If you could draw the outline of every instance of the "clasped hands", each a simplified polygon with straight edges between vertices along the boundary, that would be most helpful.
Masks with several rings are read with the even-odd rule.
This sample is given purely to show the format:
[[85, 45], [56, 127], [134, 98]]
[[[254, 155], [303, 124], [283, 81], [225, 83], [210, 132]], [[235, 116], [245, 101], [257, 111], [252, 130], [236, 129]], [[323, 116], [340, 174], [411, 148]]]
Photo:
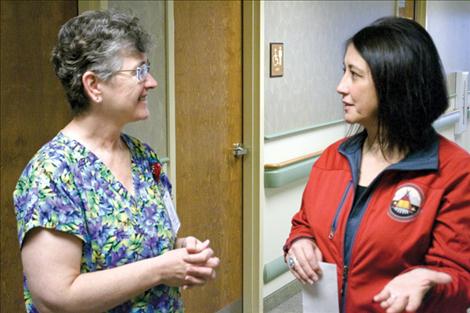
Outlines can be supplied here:
[[[378, 294], [373, 297], [373, 301], [379, 303], [386, 313], [415, 312], [420, 306], [426, 294], [431, 288], [437, 284], [445, 284], [450, 283], [452, 279], [448, 274], [424, 268], [417, 268], [397, 276], [390, 281]], [[322, 254], [320, 250], [312, 239], [303, 238], [295, 241], [291, 246], [286, 256], [286, 261], [290, 261], [290, 270], [295, 277], [304, 284], [308, 283], [312, 284], [318, 280], [321, 275], [321, 270], [318, 263], [322, 260]]]
[[209, 246], [209, 240], [202, 242], [194, 237], [191, 236], [183, 238], [178, 238], [175, 249], [167, 252], [163, 256], [166, 261], [164, 265], [164, 283], [171, 286], [181, 286], [185, 289], [193, 286], [202, 285], [208, 281], [215, 278], [216, 274], [215, 270], [219, 265], [220, 261], [218, 257], [214, 256], [214, 252]]

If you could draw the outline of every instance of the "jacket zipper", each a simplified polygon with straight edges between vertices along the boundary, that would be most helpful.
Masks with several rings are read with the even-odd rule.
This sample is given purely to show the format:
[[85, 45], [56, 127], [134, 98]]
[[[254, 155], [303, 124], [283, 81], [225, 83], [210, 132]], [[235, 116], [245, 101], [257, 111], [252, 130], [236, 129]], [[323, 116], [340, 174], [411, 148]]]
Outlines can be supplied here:
[[345, 291], [345, 286], [347, 282], [347, 277], [349, 269], [349, 266], [347, 265], [343, 265], [343, 269], [342, 282], [341, 295], [342, 297]]
[[343, 207], [345, 201], [350, 189], [353, 184], [353, 183], [352, 179], [348, 184], [340, 202], [338, 207], [337, 207], [333, 222], [330, 228], [330, 232], [328, 238], [331, 239], [334, 237], [337, 225], [337, 221], [340, 213]]
[[340, 312], [345, 313], [345, 306], [346, 302], [345, 300], [345, 296], [347, 285], [349, 269], [349, 266], [347, 265], [343, 265], [342, 284], [340, 294]]

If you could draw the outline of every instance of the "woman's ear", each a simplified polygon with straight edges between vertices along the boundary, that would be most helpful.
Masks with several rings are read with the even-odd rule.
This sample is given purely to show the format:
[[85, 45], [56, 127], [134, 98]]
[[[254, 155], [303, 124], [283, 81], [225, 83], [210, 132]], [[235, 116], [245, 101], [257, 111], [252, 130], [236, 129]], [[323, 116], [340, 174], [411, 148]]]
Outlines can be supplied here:
[[96, 103], [100, 103], [102, 100], [102, 94], [99, 83], [99, 80], [95, 73], [94, 73], [90, 71], [86, 71], [82, 76], [82, 83], [86, 94], [90, 100], [91, 101]]

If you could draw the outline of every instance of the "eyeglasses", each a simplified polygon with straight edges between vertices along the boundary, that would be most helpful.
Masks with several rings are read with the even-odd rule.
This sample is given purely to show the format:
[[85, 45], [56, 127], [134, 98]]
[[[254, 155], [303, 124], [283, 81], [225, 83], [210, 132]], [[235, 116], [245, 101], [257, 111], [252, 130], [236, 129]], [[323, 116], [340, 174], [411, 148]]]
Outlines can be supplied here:
[[135, 76], [139, 82], [140, 82], [144, 81], [147, 77], [150, 71], [150, 63], [145, 63], [135, 68], [137, 69], [129, 70], [119, 70], [115, 72], [135, 72]]

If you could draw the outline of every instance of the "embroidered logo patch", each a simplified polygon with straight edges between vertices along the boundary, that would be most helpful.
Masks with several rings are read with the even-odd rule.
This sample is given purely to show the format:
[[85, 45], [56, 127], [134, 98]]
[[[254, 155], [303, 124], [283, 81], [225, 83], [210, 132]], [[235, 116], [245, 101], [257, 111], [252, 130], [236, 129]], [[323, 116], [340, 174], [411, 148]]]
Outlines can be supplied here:
[[400, 185], [393, 198], [389, 211], [389, 215], [394, 219], [401, 221], [408, 221], [414, 219], [418, 214], [420, 210], [423, 199], [423, 194], [421, 190], [418, 186], [412, 184]]

